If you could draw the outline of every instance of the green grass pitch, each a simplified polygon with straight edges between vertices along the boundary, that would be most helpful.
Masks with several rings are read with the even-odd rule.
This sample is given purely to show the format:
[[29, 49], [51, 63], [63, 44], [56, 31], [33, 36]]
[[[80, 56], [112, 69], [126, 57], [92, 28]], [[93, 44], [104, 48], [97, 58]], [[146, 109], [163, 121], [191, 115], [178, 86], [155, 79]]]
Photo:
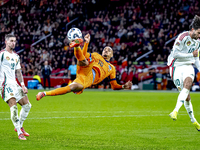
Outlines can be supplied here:
[[[35, 101], [35, 96], [38, 92], [38, 90], [29, 90], [28, 96], [32, 106], [31, 112], [24, 124], [24, 127], [31, 137], [27, 137], [27, 141], [22, 141], [18, 140], [16, 131], [14, 133], [14, 127], [10, 119], [10, 111], [8, 106], [1, 98], [0, 103], [0, 150], [16, 150], [20, 149], [47, 150], [80, 150], [143, 150], [191, 150], [200, 149], [200, 134], [191, 123], [184, 106], [180, 109], [177, 121], [173, 121], [168, 115], [175, 107], [178, 92], [152, 92], [148, 91], [144, 92], [136, 91], [132, 91], [128, 92], [124, 91], [85, 91], [80, 95], [76, 95], [72, 93], [60, 96], [45, 97], [40, 101]], [[199, 99], [200, 95], [199, 93], [191, 93], [194, 112], [196, 119], [200, 121], [200, 111], [199, 107], [200, 103]]]

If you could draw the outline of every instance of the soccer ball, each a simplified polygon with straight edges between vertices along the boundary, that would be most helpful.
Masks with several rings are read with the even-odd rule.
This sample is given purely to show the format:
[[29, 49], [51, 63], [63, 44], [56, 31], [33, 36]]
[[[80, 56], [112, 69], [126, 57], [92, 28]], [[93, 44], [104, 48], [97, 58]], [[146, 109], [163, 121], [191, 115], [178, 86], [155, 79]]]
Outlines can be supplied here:
[[78, 38], [82, 38], [82, 33], [80, 29], [76, 28], [72, 28], [68, 31], [67, 36], [68, 40], [70, 41], [74, 40]]

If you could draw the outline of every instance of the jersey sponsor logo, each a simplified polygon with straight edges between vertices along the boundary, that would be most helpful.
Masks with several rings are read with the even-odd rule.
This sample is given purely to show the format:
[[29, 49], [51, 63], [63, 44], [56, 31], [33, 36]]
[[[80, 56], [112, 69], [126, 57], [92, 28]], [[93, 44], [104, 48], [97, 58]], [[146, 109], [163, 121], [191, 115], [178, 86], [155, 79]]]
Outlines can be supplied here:
[[9, 60], [11, 59], [7, 56], [6, 59]]
[[175, 45], [178, 46], [181, 44], [178, 42], [177, 41]]
[[15, 94], [11, 93], [9, 94], [12, 96]]
[[189, 41], [185, 44], [187, 44], [188, 47], [191, 43], [191, 41]]
[[11, 60], [12, 61], [14, 61], [13, 57]]

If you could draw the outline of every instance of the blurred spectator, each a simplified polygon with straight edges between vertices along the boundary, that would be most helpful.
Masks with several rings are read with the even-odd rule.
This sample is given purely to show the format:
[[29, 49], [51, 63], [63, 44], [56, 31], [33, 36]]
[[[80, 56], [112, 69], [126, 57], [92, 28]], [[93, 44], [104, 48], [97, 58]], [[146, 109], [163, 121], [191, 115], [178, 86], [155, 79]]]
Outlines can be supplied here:
[[44, 65], [41, 70], [43, 77], [43, 86], [45, 90], [46, 88], [46, 79], [48, 82], [48, 84], [49, 90], [51, 86], [50, 81], [50, 77], [52, 70], [51, 66], [49, 64], [48, 66], [48, 61], [46, 61], [45, 60]]
[[[91, 33], [91, 41], [87, 52], [96, 52], [101, 53], [102, 49], [105, 45], [111, 46], [113, 49], [115, 54], [111, 63], [115, 64], [116, 68], [121, 70], [121, 76], [126, 65], [122, 64], [127, 59], [133, 63], [139, 57], [145, 54], [150, 50], [154, 52], [143, 58], [139, 61], [148, 61], [152, 64], [162, 61], [167, 62], [167, 57], [172, 46], [172, 42], [165, 46], [165, 43], [176, 36], [181, 32], [189, 29], [187, 28], [195, 14], [200, 14], [199, 3], [198, 1], [176, 1], [172, 0], [164, 1], [143, 0], [139, 1], [108, 1], [105, 5], [105, 7], [100, 7], [101, 1], [72, 1], [53, 1], [33, 0], [26, 4], [21, 1], [10, 1], [6, 4], [0, 7], [0, 46], [2, 50], [4, 47], [4, 35], [11, 32], [18, 37], [16, 48], [16, 52], [19, 52], [24, 66], [23, 71], [23, 75], [30, 75], [34, 73], [36, 69], [40, 71], [41, 63], [47, 59], [55, 69], [69, 66], [74, 58], [72, 49], [68, 47], [68, 41], [66, 37], [67, 31], [72, 27], [77, 27], [82, 30], [83, 36], [87, 33]], [[79, 16], [78, 20], [67, 26], [66, 24]], [[34, 42], [39, 41], [36, 45], [30, 45]], [[45, 36], [51, 33], [51, 36], [47, 37]], [[21, 52], [19, 50], [25, 51], [27, 53]], [[66, 58], [64, 62], [62, 58]], [[42, 37], [46, 40], [41, 40]]]

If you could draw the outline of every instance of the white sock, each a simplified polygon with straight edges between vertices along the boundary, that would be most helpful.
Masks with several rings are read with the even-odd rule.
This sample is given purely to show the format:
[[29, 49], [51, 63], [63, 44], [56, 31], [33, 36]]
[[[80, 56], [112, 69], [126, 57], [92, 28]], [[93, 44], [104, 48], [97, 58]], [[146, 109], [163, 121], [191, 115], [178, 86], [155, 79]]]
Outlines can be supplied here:
[[18, 116], [18, 112], [17, 105], [15, 105], [10, 108], [11, 115], [11, 119], [15, 128], [16, 128], [18, 135], [22, 133], [20, 126], [20, 124]]
[[185, 99], [186, 100], [189, 93], [189, 90], [185, 88], [183, 88], [179, 94], [175, 108], [173, 111], [177, 111], [178, 112], [181, 107], [184, 103]]
[[196, 122], [196, 120], [194, 116], [192, 102], [191, 104], [191, 99], [190, 101], [186, 101], [185, 100], [184, 105], [187, 111], [192, 123]]
[[26, 103], [28, 104], [22, 105], [22, 108], [20, 112], [20, 117], [19, 121], [20, 123], [20, 127], [23, 127], [23, 123], [27, 117], [31, 108], [31, 104], [30, 103]]

